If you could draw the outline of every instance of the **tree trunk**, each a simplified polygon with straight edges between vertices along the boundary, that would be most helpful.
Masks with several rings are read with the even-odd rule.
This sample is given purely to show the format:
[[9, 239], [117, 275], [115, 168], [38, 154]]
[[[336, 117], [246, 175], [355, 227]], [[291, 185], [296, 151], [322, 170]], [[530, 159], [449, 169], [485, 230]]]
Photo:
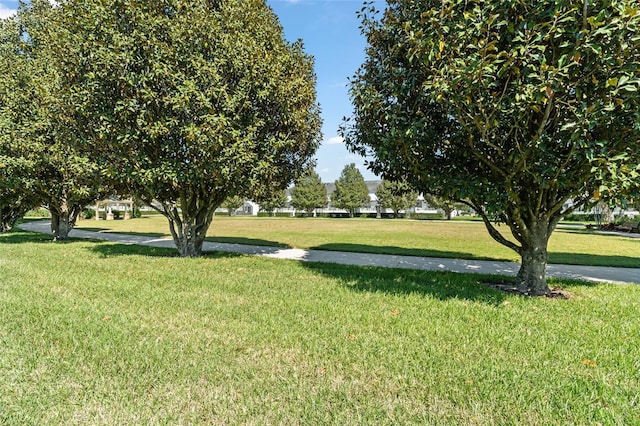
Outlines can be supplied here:
[[0, 208], [0, 233], [6, 233], [10, 232], [13, 228], [15, 224], [20, 218], [24, 216], [24, 213], [19, 212], [8, 209], [4, 210]]
[[520, 250], [521, 260], [521, 266], [516, 278], [516, 287], [523, 293], [531, 295], [544, 295], [550, 292], [546, 279], [546, 269], [548, 257], [547, 245], [550, 234], [548, 231], [549, 225], [545, 222], [540, 222], [533, 225], [529, 230], [527, 237]]
[[56, 212], [52, 210], [51, 213], [51, 229], [53, 236], [54, 241], [63, 241], [68, 239], [68, 234], [73, 228], [75, 221], [72, 221], [68, 212]]
[[82, 210], [84, 204], [70, 204], [64, 201], [59, 204], [49, 204], [49, 211], [51, 215], [51, 230], [55, 241], [60, 241], [67, 240], [69, 232], [74, 228], [78, 215]]
[[174, 241], [179, 251], [180, 257], [200, 257], [202, 254], [202, 247], [206, 233], [206, 229], [204, 232], [197, 232], [198, 225], [183, 225], [182, 237], [174, 238]]
[[15, 223], [16, 222], [9, 218], [2, 217], [1, 219], [0, 217], [0, 233], [7, 233], [11, 231], [12, 230]]
[[447, 220], [451, 220], [452, 218], [452, 209], [444, 208], [445, 218]]
[[489, 217], [484, 211], [481, 204], [474, 202], [469, 205], [479, 212], [490, 235], [494, 240], [515, 251], [521, 256], [521, 266], [516, 278], [516, 288], [524, 294], [533, 295], [543, 295], [551, 293], [546, 281], [546, 269], [548, 257], [547, 245], [551, 235], [561, 217], [560, 213], [545, 219], [524, 220], [518, 211], [507, 217], [506, 221], [510, 228], [513, 235], [520, 245], [504, 237], [491, 221]]
[[202, 254], [202, 246], [208, 230], [212, 221], [215, 209], [220, 203], [207, 206], [203, 206], [194, 211], [189, 212], [186, 208], [180, 212], [177, 208], [164, 210], [169, 213], [166, 215], [169, 220], [170, 230], [176, 246], [181, 257], [200, 257]]

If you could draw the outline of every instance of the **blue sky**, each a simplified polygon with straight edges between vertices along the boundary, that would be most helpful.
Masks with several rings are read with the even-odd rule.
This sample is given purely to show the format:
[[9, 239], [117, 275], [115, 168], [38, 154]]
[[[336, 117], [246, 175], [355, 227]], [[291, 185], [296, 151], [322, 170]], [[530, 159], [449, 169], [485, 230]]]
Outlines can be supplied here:
[[0, 0], [0, 19], [5, 18], [13, 14], [17, 8], [18, 6], [18, 0]]
[[[322, 108], [323, 128], [323, 142], [317, 153], [317, 171], [324, 182], [333, 182], [339, 177], [345, 165], [355, 162], [365, 179], [375, 179], [374, 175], [364, 168], [364, 158], [349, 153], [336, 133], [343, 117], [351, 115], [352, 109], [348, 94], [348, 78], [352, 76], [364, 60], [365, 41], [358, 28], [360, 23], [355, 13], [363, 7], [363, 0], [266, 0], [278, 16], [283, 27], [286, 38], [292, 41], [303, 39], [306, 53], [314, 56], [317, 79], [318, 100]], [[18, 8], [18, 0], [0, 0], [0, 19], [7, 16]], [[376, 6], [380, 9], [384, 8], [384, 0], [375, 0]]]
[[[333, 182], [339, 177], [345, 165], [355, 162], [365, 179], [376, 179], [374, 175], [365, 168], [363, 158], [348, 152], [341, 140], [336, 134], [343, 117], [351, 115], [353, 109], [348, 94], [348, 78], [352, 76], [364, 60], [365, 40], [359, 29], [360, 22], [355, 14], [363, 7], [363, 0], [268, 0], [267, 2], [278, 16], [283, 27], [286, 38], [292, 41], [302, 38], [307, 53], [314, 56], [317, 79], [317, 94], [322, 109], [323, 125], [323, 142], [317, 154], [317, 171], [324, 182]], [[379, 10], [384, 8], [384, 1], [375, 1]]]

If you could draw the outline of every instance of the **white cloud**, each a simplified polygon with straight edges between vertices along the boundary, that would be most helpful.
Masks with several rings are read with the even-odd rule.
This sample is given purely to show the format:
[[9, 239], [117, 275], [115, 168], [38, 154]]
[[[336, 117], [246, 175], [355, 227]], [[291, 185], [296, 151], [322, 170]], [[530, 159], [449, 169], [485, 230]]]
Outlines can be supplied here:
[[14, 9], [10, 9], [4, 5], [0, 4], [0, 19], [4, 19], [16, 14], [17, 12], [18, 11]]
[[336, 136], [332, 137], [323, 141], [324, 144], [329, 145], [336, 145], [343, 144], [344, 142], [344, 138], [340, 136]]

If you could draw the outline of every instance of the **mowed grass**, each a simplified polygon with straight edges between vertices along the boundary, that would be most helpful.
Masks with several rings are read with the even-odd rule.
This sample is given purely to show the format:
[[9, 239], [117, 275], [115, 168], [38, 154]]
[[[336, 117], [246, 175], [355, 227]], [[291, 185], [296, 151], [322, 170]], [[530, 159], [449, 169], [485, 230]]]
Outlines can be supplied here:
[[425, 272], [317, 264], [215, 253], [200, 259], [180, 259], [170, 250], [83, 241], [51, 243], [46, 236], [21, 232], [0, 236], [0, 424], [430, 424], [637, 424], [640, 420], [640, 286], [552, 282], [574, 296], [570, 300], [522, 297], [498, 292], [478, 283], [478, 275]]
[[[212, 241], [331, 250], [454, 258], [516, 261], [520, 259], [516, 253], [494, 241], [488, 234], [483, 223], [475, 221], [439, 221], [305, 218], [268, 218], [216, 216], [208, 232], [208, 239]], [[640, 239], [616, 235], [603, 235], [579, 229], [559, 227], [552, 236], [549, 243], [550, 263], [601, 266], [633, 267], [640, 268]], [[83, 228], [117, 232], [137, 233], [169, 237], [168, 223], [164, 217], [156, 215], [128, 221], [79, 221], [78, 227]], [[502, 229], [508, 236], [508, 229], [503, 225]]]

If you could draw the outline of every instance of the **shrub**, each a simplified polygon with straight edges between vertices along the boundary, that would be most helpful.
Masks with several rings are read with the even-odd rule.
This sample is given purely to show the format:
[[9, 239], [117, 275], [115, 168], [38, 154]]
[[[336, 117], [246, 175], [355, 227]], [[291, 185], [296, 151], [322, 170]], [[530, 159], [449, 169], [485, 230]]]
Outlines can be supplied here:
[[268, 213], [264, 211], [260, 211], [257, 216], [259, 217], [290, 217], [292, 213], [288, 212], [275, 212], [270, 216], [269, 215]]
[[616, 225], [621, 225], [624, 223], [634, 222], [632, 223], [640, 222], [640, 216], [630, 217], [625, 215], [623, 216], [616, 217], [615, 222]]
[[95, 211], [94, 209], [86, 208], [83, 210], [82, 217], [85, 219], [90, 220], [88, 219], [93, 219], [95, 216]]
[[566, 215], [563, 220], [566, 221], [573, 221], [582, 222], [595, 221], [595, 215], [592, 213], [572, 213], [567, 215]]
[[48, 210], [44, 208], [38, 207], [40, 208], [33, 209], [29, 211], [25, 214], [25, 217], [34, 218], [49, 218], [50, 214]]
[[444, 215], [441, 213], [414, 213], [410, 215], [412, 219], [421, 220], [440, 220], [444, 219]]

